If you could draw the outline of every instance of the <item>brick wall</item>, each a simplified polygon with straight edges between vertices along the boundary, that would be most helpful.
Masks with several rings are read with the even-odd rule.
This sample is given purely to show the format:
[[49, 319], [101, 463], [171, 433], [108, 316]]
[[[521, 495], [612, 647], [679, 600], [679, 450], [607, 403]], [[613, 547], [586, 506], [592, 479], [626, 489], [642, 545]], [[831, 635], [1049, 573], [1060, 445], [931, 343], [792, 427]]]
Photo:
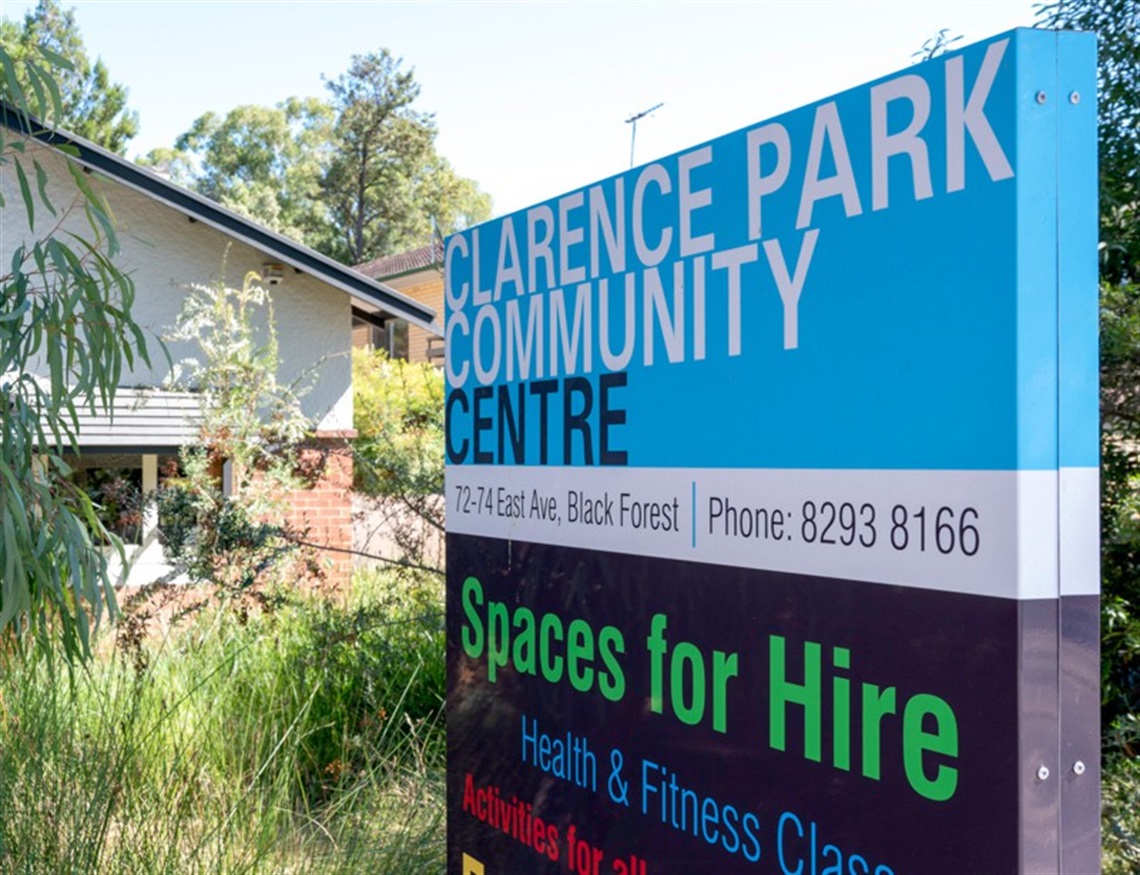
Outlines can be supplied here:
[[354, 326], [352, 330], [352, 347], [361, 348], [369, 346], [371, 342], [372, 332], [372, 326], [368, 323], [361, 323]]
[[352, 497], [353, 461], [350, 439], [355, 436], [354, 432], [320, 432], [314, 441], [302, 450], [300, 466], [305, 474], [311, 477], [311, 487], [291, 493], [286, 522], [305, 533], [305, 539], [312, 543], [337, 549], [316, 551], [316, 557], [325, 575], [325, 583], [336, 586], [347, 585], [351, 575], [354, 557], [349, 553], [335, 550], [351, 550], [353, 543]]
[[[401, 292], [417, 301], [435, 309], [437, 314], [435, 324], [442, 328], [444, 308], [444, 288], [442, 275], [434, 273], [424, 282], [398, 288]], [[426, 331], [416, 326], [409, 326], [409, 362], [423, 362], [428, 360], [427, 352], [428, 340], [431, 335]]]

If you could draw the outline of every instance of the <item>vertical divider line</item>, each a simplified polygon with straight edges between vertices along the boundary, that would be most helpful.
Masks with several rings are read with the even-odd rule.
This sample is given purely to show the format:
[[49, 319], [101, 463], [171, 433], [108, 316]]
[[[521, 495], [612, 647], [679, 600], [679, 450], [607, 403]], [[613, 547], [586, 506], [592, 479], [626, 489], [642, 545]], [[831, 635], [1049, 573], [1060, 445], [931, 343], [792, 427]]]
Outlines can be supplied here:
[[697, 511], [696, 513], [697, 487], [695, 478], [691, 485], [691, 545], [695, 550], [697, 543]]

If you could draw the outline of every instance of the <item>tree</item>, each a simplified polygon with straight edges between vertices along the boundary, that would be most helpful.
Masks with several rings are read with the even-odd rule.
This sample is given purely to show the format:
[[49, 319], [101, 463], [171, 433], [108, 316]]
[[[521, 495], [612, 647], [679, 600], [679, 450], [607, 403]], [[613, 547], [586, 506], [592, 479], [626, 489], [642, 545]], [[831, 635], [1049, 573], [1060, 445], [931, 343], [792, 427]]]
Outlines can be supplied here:
[[353, 56], [349, 72], [326, 83], [338, 118], [334, 129], [336, 152], [324, 180], [324, 194], [330, 209], [333, 227], [337, 232], [327, 247], [333, 256], [354, 265], [383, 252], [397, 251], [416, 239], [417, 223], [423, 230], [423, 217], [417, 216], [413, 204], [425, 169], [433, 156], [434, 122], [431, 116], [411, 108], [420, 90], [411, 71], [400, 71], [401, 61], [384, 50], [367, 56]]
[[1041, 24], [1049, 28], [1090, 30], [1098, 34], [1098, 131], [1100, 214], [1102, 487], [1102, 563], [1104, 726], [1111, 732], [1127, 725], [1134, 726], [1133, 746], [1140, 742], [1140, 611], [1140, 284], [1140, 8], [1134, 0], [1062, 0], [1040, 8]]
[[187, 188], [193, 188], [195, 167], [192, 156], [179, 149], [166, 147], [161, 147], [152, 150], [145, 155], [135, 159], [138, 165], [149, 168], [164, 177], [177, 184]]
[[[57, 68], [56, 74], [60, 95], [60, 112], [53, 120], [54, 124], [119, 154], [124, 153], [127, 144], [139, 131], [138, 115], [127, 108], [127, 89], [121, 84], [112, 82], [107, 69], [101, 59], [91, 62], [76, 22], [73, 9], [63, 10], [57, 0], [40, 0], [36, 8], [25, 15], [22, 27], [6, 19], [0, 22], [0, 43], [16, 63], [35, 57], [44, 48], [69, 61], [69, 68]], [[29, 82], [17, 66], [16, 73], [22, 88], [28, 88]]]
[[401, 62], [383, 49], [371, 55], [354, 56], [349, 71], [328, 83], [329, 101], [292, 98], [274, 108], [241, 106], [220, 117], [210, 112], [196, 120], [171, 149], [154, 151], [143, 162], [168, 172], [176, 181], [187, 182], [198, 192], [345, 263], [354, 264], [425, 243], [437, 228], [446, 234], [490, 217], [491, 199], [471, 180], [460, 177], [434, 149], [435, 127], [432, 117], [413, 108], [420, 92], [412, 71], [401, 70]]
[[[130, 314], [136, 291], [131, 277], [114, 262], [120, 248], [108, 204], [77, 162], [67, 161], [68, 182], [76, 193], [66, 204], [53, 193], [52, 180], [24, 134], [0, 125], [0, 163], [8, 180], [17, 180], [19, 202], [4, 200], [14, 193], [0, 194], [4, 217], [5, 247], [12, 252], [0, 271], [0, 634], [20, 648], [33, 639], [50, 651], [53, 639], [69, 660], [88, 656], [91, 630], [106, 609], [116, 609], [101, 542], [115, 543], [98, 520], [90, 497], [71, 483], [67, 452], [77, 450], [78, 408], [109, 411], [122, 375], [139, 359], [149, 364], [145, 338]], [[51, 53], [26, 52], [15, 58], [0, 45], [0, 98], [14, 111], [16, 127], [31, 132], [62, 117], [64, 109], [55, 71], [69, 72], [68, 62]]]
[[457, 175], [446, 158], [434, 154], [424, 168], [424, 172], [417, 184], [418, 195], [417, 199], [422, 206], [418, 213], [421, 225], [413, 229], [413, 235], [408, 245], [425, 238], [428, 229], [422, 223], [429, 218], [435, 225], [435, 230], [446, 236], [486, 220], [491, 216], [492, 204], [490, 195], [480, 190], [474, 181]]
[[324, 212], [319, 200], [322, 173], [331, 156], [332, 110], [319, 100], [291, 98], [275, 107], [238, 106], [223, 116], [210, 112], [196, 119], [189, 130], [177, 139], [174, 151], [154, 150], [143, 163], [161, 167], [182, 182], [197, 158], [201, 169], [193, 178], [193, 187], [200, 193], [289, 237], [304, 240], [321, 224]]

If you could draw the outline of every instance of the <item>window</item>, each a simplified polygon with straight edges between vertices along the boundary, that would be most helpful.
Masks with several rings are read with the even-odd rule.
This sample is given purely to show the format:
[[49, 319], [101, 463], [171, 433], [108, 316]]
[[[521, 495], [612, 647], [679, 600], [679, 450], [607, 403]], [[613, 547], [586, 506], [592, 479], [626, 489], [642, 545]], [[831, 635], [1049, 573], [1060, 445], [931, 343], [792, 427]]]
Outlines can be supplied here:
[[[146, 456], [135, 453], [101, 453], [95, 452], [72, 458], [73, 470], [72, 481], [88, 493], [96, 505], [96, 514], [107, 530], [129, 544], [140, 544], [144, 540], [148, 505], [144, 471]], [[159, 487], [169, 480], [179, 478], [179, 458], [174, 455], [158, 455], [153, 457], [157, 479], [151, 489]]]
[[409, 360], [409, 325], [406, 320], [395, 318], [387, 318], [382, 327], [355, 318], [353, 322], [353, 345], [357, 347], [369, 346], [373, 348], [386, 351], [391, 358], [396, 359]]
[[384, 327], [373, 326], [371, 343], [374, 348], [385, 350], [391, 359], [398, 359], [407, 360], [409, 356], [408, 331], [409, 326], [406, 320], [392, 318], [385, 320]]

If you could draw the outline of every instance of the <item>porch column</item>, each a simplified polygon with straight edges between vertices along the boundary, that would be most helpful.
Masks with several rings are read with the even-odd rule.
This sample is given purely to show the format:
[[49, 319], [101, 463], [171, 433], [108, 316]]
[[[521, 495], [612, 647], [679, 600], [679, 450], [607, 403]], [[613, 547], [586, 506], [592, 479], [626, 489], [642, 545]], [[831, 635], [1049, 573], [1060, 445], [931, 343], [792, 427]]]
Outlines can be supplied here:
[[153, 500], [158, 487], [158, 456], [154, 454], [142, 454], [142, 488], [143, 510], [140, 534], [140, 552], [153, 540], [157, 532], [158, 522], [158, 510], [157, 505]]

